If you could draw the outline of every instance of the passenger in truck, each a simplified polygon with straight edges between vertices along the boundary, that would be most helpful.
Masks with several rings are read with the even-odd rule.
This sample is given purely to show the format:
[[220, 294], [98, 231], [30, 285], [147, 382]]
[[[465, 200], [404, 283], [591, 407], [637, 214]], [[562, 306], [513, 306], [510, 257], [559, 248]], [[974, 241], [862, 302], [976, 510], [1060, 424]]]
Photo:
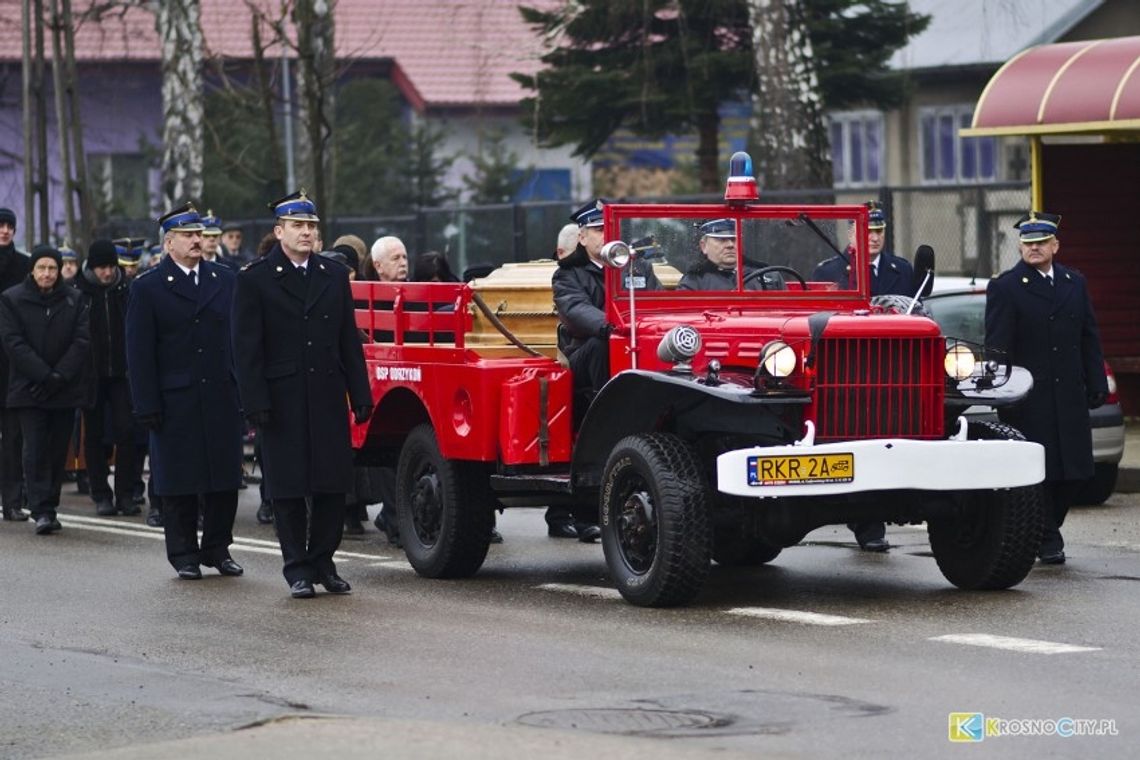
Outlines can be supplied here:
[[[698, 242], [700, 253], [696, 262], [682, 277], [677, 287], [678, 290], [699, 291], [712, 291], [735, 290], [737, 280], [737, 262], [735, 220], [724, 218], [706, 222], [700, 226], [701, 237]], [[743, 290], [786, 290], [785, 280], [778, 272], [759, 273], [768, 265], [762, 262], [745, 262], [743, 270]]]

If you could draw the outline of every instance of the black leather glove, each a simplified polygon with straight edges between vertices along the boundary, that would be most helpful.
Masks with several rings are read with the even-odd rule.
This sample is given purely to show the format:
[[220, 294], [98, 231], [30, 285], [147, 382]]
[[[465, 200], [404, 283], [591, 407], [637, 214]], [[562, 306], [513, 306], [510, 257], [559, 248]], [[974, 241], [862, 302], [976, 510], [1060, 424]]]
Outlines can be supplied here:
[[1099, 391], [1093, 391], [1088, 393], [1087, 397], [1088, 409], [1097, 409], [1105, 403], [1106, 399], [1106, 393]]
[[614, 325], [609, 323], [605, 323], [598, 331], [598, 337], [606, 339], [613, 333], [614, 329]]
[[62, 375], [56, 371], [52, 371], [40, 384], [48, 398], [54, 395], [66, 386], [66, 381]]
[[246, 418], [250, 425], [257, 427], [264, 427], [268, 425], [272, 418], [271, 410], [262, 410], [247, 414]]
[[364, 424], [371, 416], [374, 409], [373, 405], [363, 405], [352, 408], [354, 421], [357, 425]]
[[41, 402], [46, 401], [49, 396], [49, 394], [42, 384], [33, 384], [28, 387], [29, 393], [35, 401]]
[[159, 412], [153, 414], [139, 415], [136, 419], [142, 426], [148, 430], [156, 432], [160, 430], [162, 426], [162, 416]]

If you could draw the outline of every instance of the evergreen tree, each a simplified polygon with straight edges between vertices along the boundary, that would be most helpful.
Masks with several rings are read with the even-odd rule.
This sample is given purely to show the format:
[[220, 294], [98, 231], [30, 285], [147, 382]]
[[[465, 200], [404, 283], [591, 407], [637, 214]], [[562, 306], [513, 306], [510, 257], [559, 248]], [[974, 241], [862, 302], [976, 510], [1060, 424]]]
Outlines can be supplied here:
[[507, 147], [504, 134], [500, 132], [493, 132], [483, 137], [481, 149], [472, 159], [474, 169], [473, 173], [464, 177], [463, 182], [470, 192], [469, 201], [474, 205], [509, 203], [527, 180], [526, 174], [518, 170], [519, 155]]
[[[536, 95], [523, 101], [527, 121], [541, 142], [551, 145], [574, 144], [576, 154], [588, 157], [598, 151], [618, 128], [625, 127], [640, 136], [655, 139], [667, 134], [698, 133], [697, 163], [701, 189], [711, 193], [723, 186], [722, 168], [718, 164], [719, 104], [748, 97], [756, 82], [749, 0], [578, 0], [551, 11], [522, 6], [520, 13], [553, 46], [542, 58], [545, 68], [533, 76], [511, 75]], [[887, 0], [799, 0], [800, 9], [811, 43], [822, 109], [843, 108], [857, 103], [888, 108], [906, 96], [900, 78], [887, 69], [888, 58], [911, 37], [924, 29], [930, 17], [911, 13], [906, 3]]]
[[742, 0], [581, 0], [550, 11], [521, 6], [520, 13], [544, 38], [559, 40], [541, 59], [547, 67], [533, 76], [513, 74], [514, 79], [538, 94], [522, 101], [528, 124], [544, 144], [576, 144], [575, 153], [587, 157], [595, 153], [620, 126], [654, 139], [669, 133], [699, 132], [697, 155], [702, 188], [709, 190], [720, 184], [718, 163], [719, 103], [741, 97], [749, 88], [752, 75], [747, 7]]

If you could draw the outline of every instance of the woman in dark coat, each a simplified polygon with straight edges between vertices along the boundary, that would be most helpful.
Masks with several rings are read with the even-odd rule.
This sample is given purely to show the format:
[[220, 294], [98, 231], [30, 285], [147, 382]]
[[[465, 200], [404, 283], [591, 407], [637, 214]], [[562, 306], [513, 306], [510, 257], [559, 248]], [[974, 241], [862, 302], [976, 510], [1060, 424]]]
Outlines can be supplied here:
[[9, 358], [7, 407], [17, 412], [24, 441], [23, 462], [28, 501], [37, 534], [53, 533], [61, 528], [57, 515], [64, 466], [76, 408], [84, 404], [86, 393], [85, 371], [88, 361], [89, 339], [88, 313], [77, 291], [65, 284], [61, 275], [62, 262], [59, 252], [51, 246], [38, 246], [30, 256], [31, 272], [25, 280], [0, 294], [0, 337]]

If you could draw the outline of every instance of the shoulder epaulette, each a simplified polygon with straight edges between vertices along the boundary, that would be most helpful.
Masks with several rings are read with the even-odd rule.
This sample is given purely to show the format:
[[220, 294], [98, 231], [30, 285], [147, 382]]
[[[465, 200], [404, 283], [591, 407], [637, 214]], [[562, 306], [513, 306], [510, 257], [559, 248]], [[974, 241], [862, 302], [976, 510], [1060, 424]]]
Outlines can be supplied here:
[[253, 267], [261, 265], [265, 263], [267, 257], [259, 257], [243, 265], [240, 269], [240, 271], [245, 271]]

